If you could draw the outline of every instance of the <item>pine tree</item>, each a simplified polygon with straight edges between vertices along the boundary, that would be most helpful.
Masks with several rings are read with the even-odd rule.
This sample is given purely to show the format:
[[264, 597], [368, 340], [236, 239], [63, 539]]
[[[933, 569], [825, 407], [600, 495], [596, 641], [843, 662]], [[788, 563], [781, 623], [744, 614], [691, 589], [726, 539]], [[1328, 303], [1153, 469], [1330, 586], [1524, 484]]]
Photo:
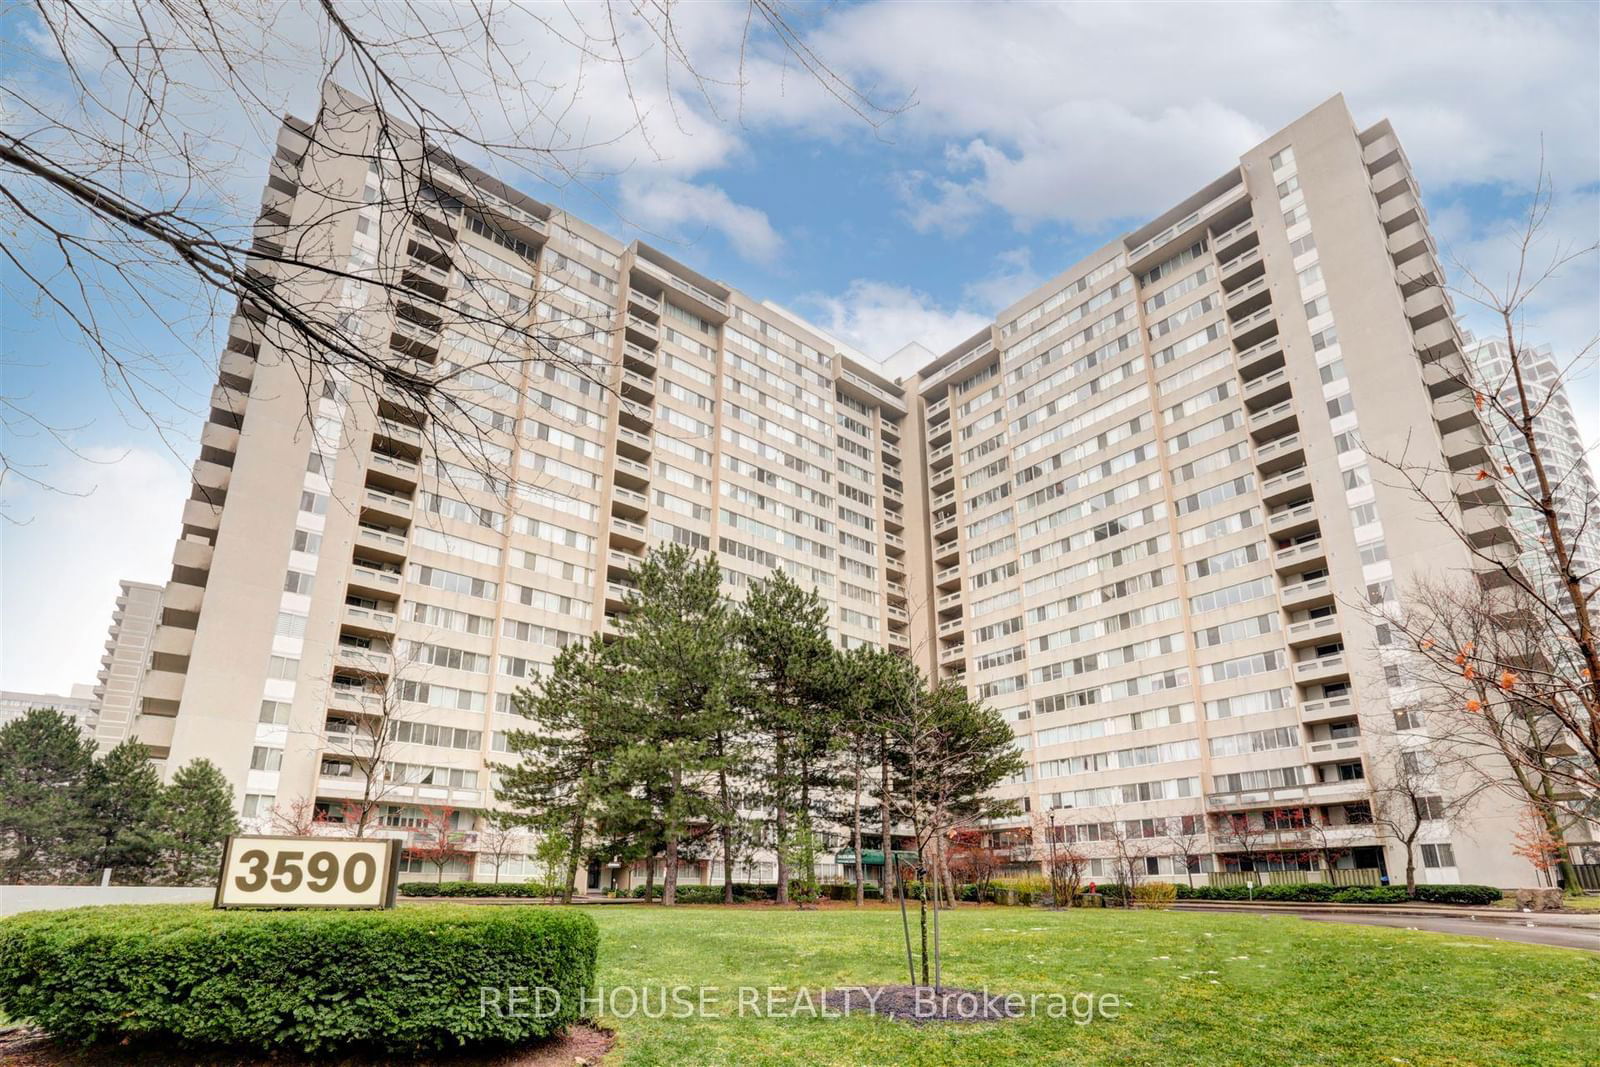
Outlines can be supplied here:
[[195, 759], [177, 770], [163, 795], [160, 840], [161, 862], [168, 883], [176, 885], [205, 885], [214, 880], [218, 873], [224, 839], [239, 830], [232, 787], [215, 765], [204, 759]]
[[828, 636], [828, 608], [816, 591], [806, 592], [784, 571], [775, 570], [769, 578], [752, 580], [737, 619], [739, 639], [750, 666], [749, 719], [768, 761], [759, 774], [765, 785], [762, 805], [772, 812], [778, 863], [778, 901], [785, 902], [788, 898], [786, 847], [790, 827], [802, 811], [814, 824], [818, 813], [812, 811], [812, 796], [829, 783], [828, 762], [838, 743], [841, 661]]
[[94, 743], [85, 737], [71, 719], [52, 708], [36, 708], [0, 728], [0, 884], [57, 879], [82, 853], [90, 830], [84, 808], [85, 792], [94, 757]]
[[523, 757], [521, 763], [499, 765], [498, 799], [512, 807], [530, 825], [539, 828], [544, 836], [558, 835], [565, 841], [563, 902], [570, 902], [579, 864], [585, 856], [591, 827], [611, 776], [613, 755], [625, 742], [618, 730], [627, 679], [622, 672], [619, 646], [595, 635], [585, 642], [568, 645], [557, 656], [548, 675], [517, 691], [513, 707], [532, 724], [530, 729], [507, 733], [507, 750]]
[[148, 749], [138, 741], [126, 740], [95, 761], [87, 777], [85, 804], [90, 829], [83, 857], [84, 866], [91, 877], [106, 868], [117, 869], [135, 882], [142, 881], [151, 873], [158, 853], [163, 786], [156, 768], [150, 762]]
[[631, 696], [617, 721], [627, 732], [629, 743], [616, 754], [610, 794], [612, 811], [644, 808], [648, 820], [656, 824], [665, 861], [662, 903], [674, 904], [680, 857], [691, 834], [712, 831], [726, 814], [719, 792], [719, 772], [728, 770], [729, 752], [719, 749], [718, 738], [731, 729], [738, 713], [737, 699], [744, 689], [744, 663], [735, 635], [734, 611], [721, 592], [721, 572], [714, 555], [697, 561], [686, 547], [674, 544], [654, 549], [634, 573], [635, 592], [629, 597], [620, 644]]

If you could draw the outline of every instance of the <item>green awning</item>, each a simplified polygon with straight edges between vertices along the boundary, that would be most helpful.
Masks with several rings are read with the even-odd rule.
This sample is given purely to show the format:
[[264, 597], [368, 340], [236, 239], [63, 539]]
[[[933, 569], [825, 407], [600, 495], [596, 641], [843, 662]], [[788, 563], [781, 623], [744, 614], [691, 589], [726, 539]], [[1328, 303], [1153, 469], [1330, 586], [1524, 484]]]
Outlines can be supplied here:
[[[864, 849], [862, 853], [862, 865], [867, 866], [884, 866], [884, 854], [882, 850]], [[855, 862], [854, 849], [845, 848], [835, 854], [835, 862], [844, 866], [853, 866]], [[918, 862], [919, 854], [915, 851], [895, 850], [894, 855], [897, 862], [913, 864]]]

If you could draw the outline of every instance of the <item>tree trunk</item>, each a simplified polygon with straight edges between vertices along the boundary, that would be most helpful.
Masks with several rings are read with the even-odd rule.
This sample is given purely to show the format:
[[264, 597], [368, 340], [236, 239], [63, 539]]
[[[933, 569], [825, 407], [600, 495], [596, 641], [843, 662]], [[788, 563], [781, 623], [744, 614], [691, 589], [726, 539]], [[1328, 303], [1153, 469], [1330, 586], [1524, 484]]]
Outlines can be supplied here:
[[654, 894], [655, 872], [654, 861], [655, 855], [652, 850], [646, 857], [647, 868], [645, 900], [648, 905], [655, 900]]
[[662, 906], [673, 906], [675, 902], [675, 894], [678, 875], [679, 843], [677, 835], [674, 833], [668, 836], [666, 848], [665, 870], [663, 879]]
[[884, 855], [883, 893], [886, 900], [898, 892], [898, 869], [893, 859], [894, 853], [892, 839], [892, 817], [890, 809], [890, 774], [887, 753], [882, 756], [880, 772], [881, 776], [880, 790], [882, 833], [881, 845]]
[[[864, 905], [864, 872], [862, 856], [861, 802], [862, 790], [862, 768], [861, 761], [858, 757], [855, 763], [852, 830], [853, 842], [855, 889], [855, 906], [859, 908]], [[887, 869], [888, 857], [886, 852], [885, 857], [885, 866]]]
[[914, 962], [906, 903], [904, 895], [900, 894], [899, 899], [905, 945], [906, 959], [908, 970], [908, 979], [910, 984], [916, 985], [916, 972]]
[[578, 866], [581, 854], [585, 820], [585, 803], [580, 803], [574, 817], [569, 833], [569, 853], [566, 866], [566, 880], [561, 892], [562, 903], [568, 904], [572, 902]]
[[919, 913], [921, 937], [921, 985], [929, 985], [928, 923], [927, 910], [927, 888], [928, 880], [925, 868], [921, 873], [919, 899]]
[[730, 905], [734, 903], [734, 871], [733, 844], [734, 824], [738, 814], [733, 805], [727, 771], [723, 768], [718, 770], [719, 788], [719, 796], [722, 807], [722, 824], [719, 830], [723, 853], [724, 886], [723, 893], [724, 904]]
[[[936, 891], [933, 904], [933, 982], [935, 993], [939, 992], [941, 984], [941, 957], [940, 924], [939, 920], [940, 910], [939, 896]], [[942, 858], [942, 844], [939, 854]]]
[[775, 736], [774, 773], [777, 790], [775, 794], [774, 829], [776, 837], [776, 870], [777, 874], [776, 901], [780, 906], [789, 902], [788, 871], [785, 852], [787, 845], [787, 815], [786, 811], [787, 789], [785, 778], [787, 766], [785, 737], [780, 733]]

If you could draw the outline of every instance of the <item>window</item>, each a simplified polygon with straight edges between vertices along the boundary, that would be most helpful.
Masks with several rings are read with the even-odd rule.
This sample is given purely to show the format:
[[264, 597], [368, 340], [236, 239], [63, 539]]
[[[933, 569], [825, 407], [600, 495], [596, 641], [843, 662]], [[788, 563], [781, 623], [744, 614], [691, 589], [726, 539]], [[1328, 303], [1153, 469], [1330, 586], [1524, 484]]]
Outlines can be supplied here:
[[1435, 844], [1422, 844], [1421, 851], [1424, 867], [1434, 869], [1455, 866], [1453, 847], [1450, 843], [1439, 843]]
[[283, 589], [287, 592], [303, 595], [309, 595], [313, 588], [314, 574], [291, 570], [286, 573]]
[[1427, 821], [1437, 821], [1445, 818], [1443, 797], [1438, 796], [1426, 796], [1417, 798], [1417, 813], [1420, 820]]
[[328, 499], [326, 495], [304, 490], [301, 495], [299, 511], [322, 516], [326, 512]]
[[1295, 158], [1291, 147], [1286, 147], [1271, 156], [1269, 161], [1271, 168], [1275, 171], [1293, 163]]
[[1277, 185], [1277, 193], [1281, 199], [1288, 196], [1299, 189], [1300, 185], [1297, 175], [1292, 175]]
[[291, 708], [291, 703], [267, 700], [262, 702], [258, 720], [261, 723], [276, 725], [285, 725], [288, 721]]
[[320, 550], [321, 534], [301, 529], [296, 529], [293, 536], [292, 545], [292, 550], [313, 554]]
[[1292, 258], [1300, 256], [1316, 249], [1315, 238], [1310, 233], [1291, 242], [1290, 246]]
[[244, 818], [250, 818], [265, 817], [271, 814], [275, 801], [275, 796], [270, 794], [245, 794], [241, 813]]
[[300, 660], [278, 656], [272, 656], [269, 660], [269, 665], [267, 675], [268, 679], [292, 681], [296, 679], [299, 670]]
[[281, 769], [283, 749], [258, 746], [252, 749], [251, 770], [276, 772]]

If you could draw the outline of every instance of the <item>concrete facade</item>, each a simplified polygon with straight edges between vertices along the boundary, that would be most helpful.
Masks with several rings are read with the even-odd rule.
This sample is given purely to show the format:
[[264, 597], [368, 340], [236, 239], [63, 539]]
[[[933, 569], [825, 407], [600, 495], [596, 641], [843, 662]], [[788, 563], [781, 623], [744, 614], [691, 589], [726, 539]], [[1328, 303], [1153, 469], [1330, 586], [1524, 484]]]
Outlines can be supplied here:
[[[532, 360], [480, 383], [484, 436], [506, 476], [491, 486], [425, 434], [395, 397], [353, 397], [335, 380], [307, 419], [301, 373], [241, 315], [234, 320], [140, 697], [137, 733], [172, 767], [202, 755], [222, 767], [257, 825], [295, 799], [335, 809], [358, 791], [340, 747], [371, 700], [372, 678], [402, 683], [424, 731], [402, 745], [405, 783], [386, 797], [385, 832], [404, 834], [423, 805], [450, 804], [473, 816], [493, 803], [488, 762], [502, 758], [513, 690], [569, 640], [611, 625], [628, 567], [650, 544], [673, 540], [718, 553], [730, 594], [778, 565], [823, 593], [839, 644], [877, 643], [911, 656], [932, 676], [959, 678], [1013, 722], [1031, 770], [1009, 788], [1103, 863], [1106, 825], [1146, 827], [1151, 877], [1186, 877], [1160, 829], [1189, 817], [1202, 871], [1237, 869], [1239, 854], [1212, 832], [1221, 820], [1296, 809], [1333, 825], [1344, 867], [1399, 869], [1395, 851], [1362, 822], [1373, 734], [1393, 734], [1409, 705], [1399, 661], [1358, 605], [1389, 600], [1414, 574], [1472, 570], [1469, 556], [1406, 495], [1375, 480], [1364, 452], [1420, 445], [1453, 467], [1486, 446], [1472, 406], [1438, 369], [1462, 353], [1416, 183], [1387, 123], [1359, 131], [1337, 97], [1253, 149], [1216, 182], [1021, 300], [980, 333], [898, 383], [818, 330], [640, 242], [626, 244], [461, 166], [411, 210], [391, 218], [322, 210], [331, 194], [389, 180], [365, 164], [361, 108], [330, 88], [324, 103], [347, 150], [321, 152], [330, 132], [287, 121], [263, 205], [263, 222], [338, 261], [406, 255], [419, 283], [459, 297], [462, 264], [492, 258], [540, 318], [590, 317], [600, 328], [566, 339], [571, 368]], [[1487, 802], [1468, 823], [1429, 826], [1426, 880], [1514, 883], [1508, 813]], [[365, 309], [374, 341], [425, 373], [461, 371], [464, 342], [410, 318], [403, 306]], [[1493, 520], [1495, 500], [1482, 492], [1461, 502]]]

